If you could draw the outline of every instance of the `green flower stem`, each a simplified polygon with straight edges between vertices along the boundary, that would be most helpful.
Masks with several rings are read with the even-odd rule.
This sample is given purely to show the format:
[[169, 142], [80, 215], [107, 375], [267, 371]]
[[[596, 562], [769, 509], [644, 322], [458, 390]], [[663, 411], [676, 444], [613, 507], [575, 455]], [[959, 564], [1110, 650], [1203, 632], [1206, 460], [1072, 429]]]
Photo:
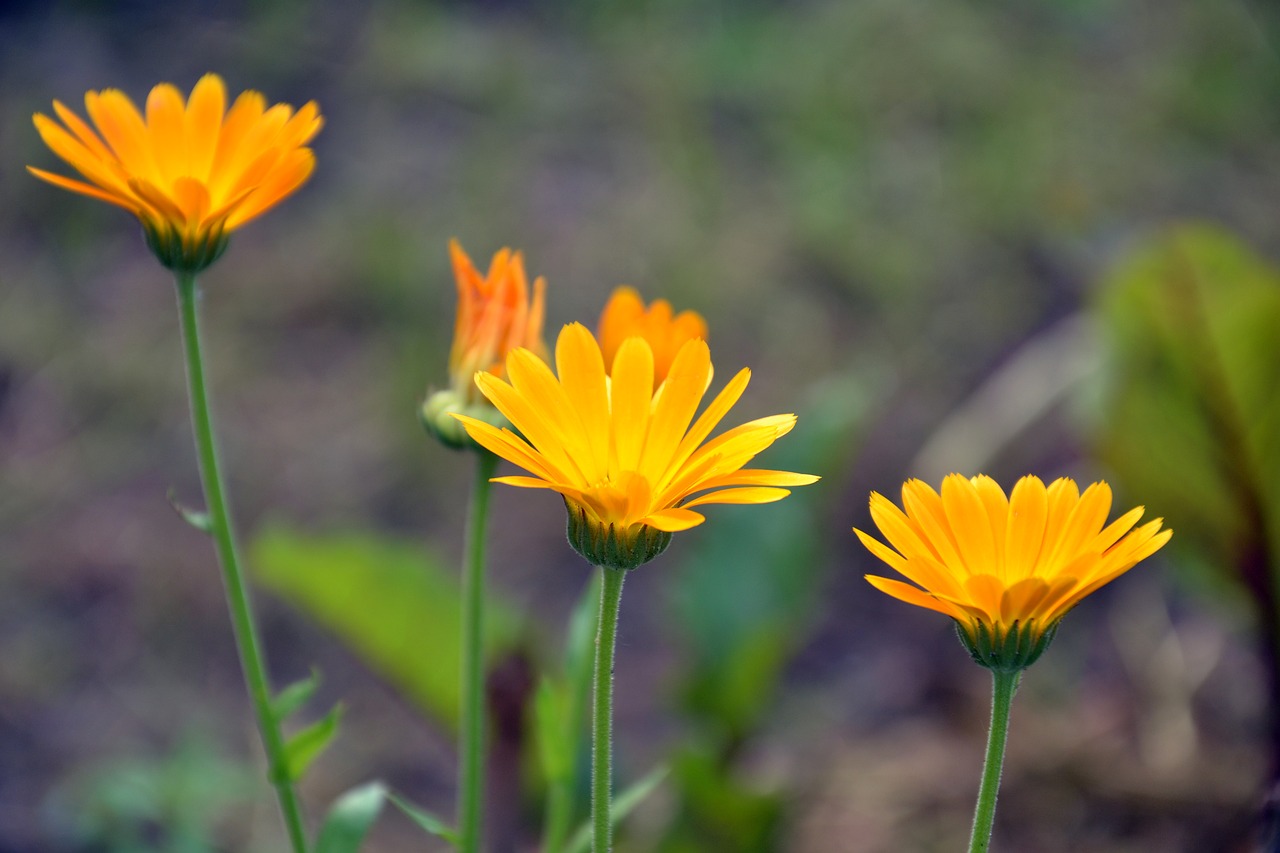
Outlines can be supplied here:
[[307, 844], [299, 801], [287, 771], [283, 738], [278, 723], [270, 709], [271, 691], [247, 588], [239, 564], [234, 533], [224, 494], [205, 381], [198, 320], [199, 289], [194, 273], [177, 273], [177, 285], [193, 427], [211, 534], [221, 568], [236, 642], [246, 683], [254, 709], [261, 738], [269, 763], [269, 778], [276, 790], [286, 827], [295, 853], [307, 853]]
[[993, 696], [991, 722], [983, 771], [969, 847], [969, 853], [984, 853], [989, 850], [996, 805], [1002, 770], [1012, 701], [1021, 675], [1021, 670], [1010, 671], [992, 670], [993, 680]]
[[620, 600], [626, 571], [601, 567], [603, 578], [600, 615], [597, 632], [594, 681], [593, 714], [592, 792], [593, 853], [610, 853], [612, 840], [612, 741], [611, 737], [612, 713], [613, 671]]
[[484, 650], [483, 646], [485, 590], [484, 571], [484, 547], [491, 479], [499, 458], [485, 449], [478, 449], [474, 481], [467, 521], [467, 547], [462, 580], [462, 681], [459, 736], [461, 747], [458, 776], [458, 831], [462, 853], [478, 853], [480, 846], [482, 806], [484, 795], [484, 744], [487, 725], [484, 698]]

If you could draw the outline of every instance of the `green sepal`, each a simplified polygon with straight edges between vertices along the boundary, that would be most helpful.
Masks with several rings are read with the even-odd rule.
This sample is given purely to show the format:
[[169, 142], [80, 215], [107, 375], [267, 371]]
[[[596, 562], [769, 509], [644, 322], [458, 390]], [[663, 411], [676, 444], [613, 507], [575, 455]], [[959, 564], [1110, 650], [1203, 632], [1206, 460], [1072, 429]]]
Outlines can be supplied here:
[[188, 242], [178, 230], [168, 223], [154, 224], [144, 221], [143, 228], [145, 240], [148, 247], [164, 267], [180, 274], [194, 275], [206, 269], [219, 259], [229, 244], [229, 235], [220, 222], [204, 233], [198, 241]]
[[193, 509], [183, 504], [177, 499], [175, 490], [170, 488], [166, 496], [169, 503], [179, 516], [195, 529], [206, 534], [212, 534], [212, 519], [208, 512]]
[[604, 524], [591, 516], [587, 509], [566, 499], [567, 521], [567, 537], [572, 547], [593, 565], [616, 570], [632, 570], [655, 558], [669, 546], [673, 535], [644, 524], [635, 524], [623, 529], [613, 524]]
[[313, 666], [309, 677], [293, 682], [278, 693], [271, 703], [271, 711], [273, 716], [278, 722], [282, 722], [297, 711], [311, 699], [322, 682], [322, 676], [320, 670]]
[[510, 426], [509, 422], [492, 404], [482, 398], [477, 402], [468, 402], [464, 396], [453, 390], [442, 390], [431, 394], [419, 408], [419, 419], [428, 433], [450, 448], [465, 450], [482, 450], [483, 448], [470, 437], [461, 421], [452, 416], [456, 413], [468, 416], [500, 428]]
[[[614, 798], [610, 815], [611, 823], [615, 827], [648, 797], [665, 779], [669, 772], [667, 766], [659, 766], [620, 793]], [[579, 827], [563, 849], [562, 853], [588, 853], [591, 845], [591, 825], [589, 821]]]
[[346, 709], [340, 702], [319, 721], [302, 729], [287, 740], [284, 750], [284, 774], [289, 781], [295, 782], [299, 780], [313, 761], [327, 748], [337, 733], [340, 721]]
[[443, 839], [456, 847], [459, 843], [457, 832], [440, 818], [408, 802], [395, 793], [389, 793], [387, 797], [396, 807], [418, 826], [428, 833]]
[[1044, 653], [1056, 634], [1058, 622], [1043, 630], [1037, 620], [1030, 620], [1025, 623], [1015, 622], [1007, 629], [976, 621], [965, 624], [956, 621], [957, 635], [975, 662], [988, 669], [999, 672], [1017, 672], [1030, 666]]
[[326, 817], [318, 838], [315, 853], [358, 853], [365, 837], [380, 813], [388, 794], [387, 788], [380, 782], [374, 781], [353, 789], [345, 793], [334, 802]]

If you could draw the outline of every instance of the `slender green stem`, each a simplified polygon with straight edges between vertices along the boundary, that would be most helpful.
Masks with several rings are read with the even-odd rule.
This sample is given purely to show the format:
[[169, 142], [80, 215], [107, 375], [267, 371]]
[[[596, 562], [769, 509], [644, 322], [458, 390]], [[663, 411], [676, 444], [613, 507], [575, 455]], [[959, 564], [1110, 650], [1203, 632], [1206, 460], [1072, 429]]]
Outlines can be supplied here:
[[612, 841], [612, 741], [611, 737], [612, 717], [613, 671], [620, 600], [626, 572], [622, 570], [601, 567], [603, 578], [600, 613], [596, 641], [593, 710], [592, 792], [593, 853], [610, 853]]
[[[568, 701], [561, 720], [561, 742], [568, 753], [564, 758], [564, 766], [547, 780], [547, 792], [542, 853], [560, 853], [569, 838], [575, 813], [574, 794], [578, 787], [581, 740], [590, 701], [594, 660], [594, 643], [598, 620], [601, 579], [599, 574], [593, 572], [574, 611], [566, 639], [568, 646], [566, 657], [566, 686]], [[588, 607], [593, 608], [590, 619], [585, 618]]]
[[269, 763], [269, 777], [276, 790], [285, 824], [295, 853], [307, 853], [307, 844], [299, 801], [287, 771], [283, 740], [278, 722], [270, 710], [271, 691], [248, 591], [239, 564], [235, 537], [224, 494], [205, 381], [198, 320], [199, 288], [194, 274], [178, 273], [177, 285], [193, 427], [210, 526], [220, 564], [236, 642], [244, 675]]
[[484, 698], [484, 650], [483, 645], [485, 589], [484, 572], [484, 551], [490, 482], [499, 459], [488, 450], [478, 449], [475, 472], [467, 523], [467, 545], [462, 582], [462, 681], [460, 719], [461, 754], [459, 764], [458, 798], [458, 831], [462, 853], [478, 853], [480, 845], [482, 806], [484, 794], [484, 744], [487, 725]]
[[992, 670], [993, 680], [993, 696], [991, 721], [983, 771], [968, 853], [985, 853], [989, 848], [1003, 764], [1012, 701], [1021, 675], [1020, 671], [1004, 671]]

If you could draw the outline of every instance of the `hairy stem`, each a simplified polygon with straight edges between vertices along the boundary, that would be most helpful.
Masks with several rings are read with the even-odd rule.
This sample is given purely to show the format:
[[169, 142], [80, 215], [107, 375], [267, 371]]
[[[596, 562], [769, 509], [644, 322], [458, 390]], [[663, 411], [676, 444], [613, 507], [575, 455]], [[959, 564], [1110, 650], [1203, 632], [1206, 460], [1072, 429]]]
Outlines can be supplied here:
[[198, 321], [199, 288], [194, 274], [178, 273], [177, 284], [193, 428], [209, 521], [209, 531], [214, 540], [231, 617], [234, 636], [261, 738], [269, 763], [269, 778], [276, 792], [294, 853], [307, 853], [307, 844], [299, 801], [288, 772], [279, 724], [271, 710], [271, 691], [248, 591], [239, 562], [235, 536], [226, 502], [207, 393]]

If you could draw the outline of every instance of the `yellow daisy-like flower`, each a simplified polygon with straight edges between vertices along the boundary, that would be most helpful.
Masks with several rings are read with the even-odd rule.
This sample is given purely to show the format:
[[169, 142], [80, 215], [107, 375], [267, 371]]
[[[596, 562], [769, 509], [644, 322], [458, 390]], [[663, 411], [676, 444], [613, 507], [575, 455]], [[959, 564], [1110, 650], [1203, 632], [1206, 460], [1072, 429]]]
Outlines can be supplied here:
[[788, 487], [810, 484], [819, 478], [810, 475], [742, 467], [795, 426], [793, 414], [774, 415], [746, 423], [707, 441], [709, 435], [743, 393], [751, 371], [742, 369], [695, 421], [694, 416], [705, 393], [712, 371], [709, 349], [701, 338], [687, 341], [675, 357], [665, 382], [654, 392], [654, 350], [644, 338], [632, 337], [621, 344], [608, 372], [600, 346], [584, 326], [571, 323], [560, 332], [555, 353], [558, 378], [543, 360], [527, 349], [515, 349], [507, 358], [508, 381], [489, 373], [477, 373], [476, 385], [522, 435], [469, 417], [459, 416], [474, 441], [534, 475], [499, 477], [494, 482], [556, 491], [564, 497], [569, 513], [570, 540], [593, 564], [630, 569], [655, 556], [668, 544], [671, 533], [696, 526], [706, 519], [693, 508], [707, 504], [748, 504], [773, 502], [789, 495]]
[[688, 340], [707, 337], [707, 324], [701, 315], [691, 309], [675, 314], [670, 303], [664, 299], [655, 300], [647, 308], [637, 290], [627, 286], [617, 287], [606, 305], [599, 322], [599, 339], [606, 365], [612, 365], [623, 342], [631, 337], [642, 337], [648, 342], [653, 352], [655, 384], [660, 384], [666, 379], [676, 356]]
[[154, 86], [147, 99], [144, 117], [126, 95], [115, 89], [87, 92], [84, 105], [94, 128], [57, 100], [52, 104], [61, 124], [38, 112], [33, 123], [47, 145], [89, 181], [80, 181], [28, 166], [30, 173], [55, 185], [120, 206], [140, 218], [151, 248], [167, 268], [193, 273], [211, 264], [224, 251], [229, 234], [280, 202], [309, 178], [314, 166], [314, 155], [307, 145], [324, 123], [314, 101], [296, 111], [282, 103], [268, 108], [262, 93], [244, 91], [228, 111], [226, 89], [219, 75], [207, 74], [195, 85], [188, 100], [171, 83]]
[[1138, 506], [1106, 526], [1113, 497], [1106, 482], [1093, 483], [1082, 495], [1073, 481], [1062, 477], [1046, 487], [1039, 478], [1030, 475], [1019, 480], [1008, 497], [994, 479], [953, 474], [944, 479], [940, 494], [919, 479], [904, 483], [902, 495], [905, 512], [886, 497], [872, 492], [870, 514], [892, 548], [859, 530], [855, 531], [867, 549], [917, 586], [869, 574], [866, 579], [880, 590], [909, 603], [952, 616], [976, 661], [995, 669], [1020, 669], [1032, 663], [1044, 649], [1063, 616], [1082, 599], [1160, 549], [1173, 534], [1158, 519], [1133, 529], [1145, 510]]

